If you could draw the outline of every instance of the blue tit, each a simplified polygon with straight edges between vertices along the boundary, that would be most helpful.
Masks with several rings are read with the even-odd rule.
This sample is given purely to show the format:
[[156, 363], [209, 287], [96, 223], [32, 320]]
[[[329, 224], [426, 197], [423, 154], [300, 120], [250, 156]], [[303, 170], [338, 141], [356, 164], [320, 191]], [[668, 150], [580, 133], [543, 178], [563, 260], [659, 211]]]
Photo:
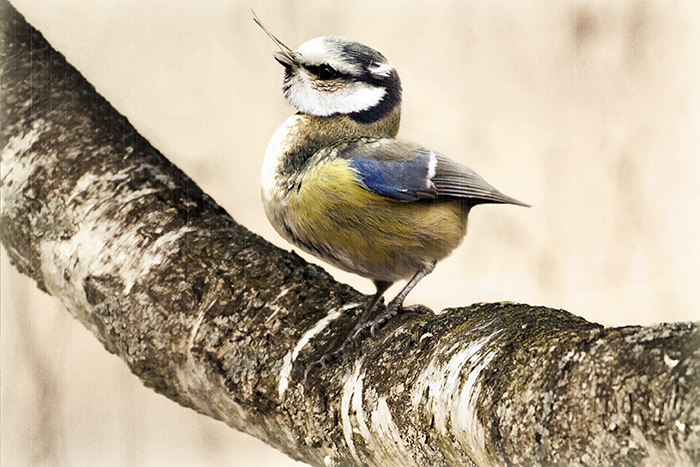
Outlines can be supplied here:
[[[281, 49], [273, 56], [284, 68], [283, 90], [285, 98], [299, 111], [278, 128], [268, 145], [262, 171], [262, 198], [267, 219], [281, 236], [303, 250], [341, 269], [371, 279], [377, 288], [357, 324], [341, 347], [310, 366], [306, 372], [339, 358], [363, 331], [369, 330], [373, 336], [376, 328], [401, 311], [404, 299], [420, 280], [432, 271], [437, 262], [448, 256], [462, 241], [466, 233], [468, 213], [473, 206], [486, 203], [527, 205], [500, 192], [472, 170], [424, 146], [395, 138], [399, 128], [402, 89], [397, 71], [381, 53], [359, 42], [341, 37], [327, 36], [308, 40], [294, 52], [257, 22]], [[386, 290], [397, 280], [409, 280], [380, 316], [370, 321], [368, 317]]]

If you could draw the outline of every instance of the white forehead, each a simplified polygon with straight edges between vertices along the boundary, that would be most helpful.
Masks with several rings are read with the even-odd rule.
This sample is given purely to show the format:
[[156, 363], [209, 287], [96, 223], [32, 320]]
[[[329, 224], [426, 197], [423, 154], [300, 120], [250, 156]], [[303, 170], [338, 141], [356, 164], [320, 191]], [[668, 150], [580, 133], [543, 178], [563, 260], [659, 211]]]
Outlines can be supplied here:
[[355, 53], [359, 50], [357, 46], [361, 46], [371, 53], [376, 54], [380, 59], [373, 63], [368, 67], [370, 72], [376, 75], [385, 77], [389, 75], [394, 68], [383, 56], [372, 49], [362, 44], [343, 38], [331, 36], [322, 36], [310, 40], [302, 44], [297, 51], [301, 56], [301, 60], [304, 64], [311, 65], [327, 64], [331, 66], [342, 73], [351, 74], [359, 74], [363, 71], [360, 64], [355, 60], [351, 60], [346, 55], [346, 46], [354, 47]]
[[339, 71], [345, 73], [356, 73], [360, 71], [358, 66], [349, 62], [343, 58], [343, 51], [339, 43], [327, 40], [326, 37], [317, 37], [302, 44], [297, 50], [301, 55], [301, 59], [304, 64], [313, 65], [327, 64]]
[[320, 60], [325, 58], [329, 53], [329, 48], [327, 42], [324, 37], [317, 37], [307, 41], [300, 46], [297, 51], [307, 60], [311, 60], [313, 59]]

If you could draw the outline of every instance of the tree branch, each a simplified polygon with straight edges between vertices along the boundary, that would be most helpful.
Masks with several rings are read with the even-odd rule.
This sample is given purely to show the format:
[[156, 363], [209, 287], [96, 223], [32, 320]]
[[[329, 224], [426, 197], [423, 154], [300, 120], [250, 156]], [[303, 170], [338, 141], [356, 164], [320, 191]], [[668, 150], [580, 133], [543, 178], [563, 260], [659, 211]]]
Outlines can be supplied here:
[[342, 360], [304, 383], [304, 367], [345, 336], [368, 298], [291, 253], [278, 249], [239, 225], [147, 141], [4, 0], [0, 0], [1, 33], [2, 199], [0, 238], [17, 269], [33, 278], [41, 289], [58, 298], [110, 351], [120, 356], [145, 385], [181, 404], [255, 436], [292, 457], [314, 465], [671, 465], [693, 465], [700, 462], [700, 331], [697, 323], [605, 328], [560, 310], [509, 303], [481, 304], [447, 310], [435, 317], [402, 316], [393, 320], [375, 340], [365, 339]]

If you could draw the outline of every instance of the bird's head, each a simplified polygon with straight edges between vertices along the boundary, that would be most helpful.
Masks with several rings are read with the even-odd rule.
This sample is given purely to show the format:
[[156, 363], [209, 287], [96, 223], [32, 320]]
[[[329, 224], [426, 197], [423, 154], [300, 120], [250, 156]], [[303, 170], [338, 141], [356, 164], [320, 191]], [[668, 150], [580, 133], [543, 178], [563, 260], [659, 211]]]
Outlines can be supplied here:
[[344, 114], [361, 123], [373, 123], [390, 115], [401, 102], [401, 85], [397, 71], [381, 53], [359, 42], [347, 38], [332, 36], [325, 36], [312, 39], [304, 43], [296, 50], [292, 50], [263, 28], [279, 47], [280, 51], [274, 54], [275, 59], [285, 67], [283, 86], [285, 98], [302, 113], [317, 116], [330, 116], [336, 114]]

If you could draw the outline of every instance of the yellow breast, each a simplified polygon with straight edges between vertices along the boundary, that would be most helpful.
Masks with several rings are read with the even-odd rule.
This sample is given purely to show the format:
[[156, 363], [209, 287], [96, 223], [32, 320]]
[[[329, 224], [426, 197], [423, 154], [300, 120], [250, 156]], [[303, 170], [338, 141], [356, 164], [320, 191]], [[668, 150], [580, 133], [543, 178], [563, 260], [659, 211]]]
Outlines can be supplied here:
[[345, 270], [371, 278], [392, 281], [412, 276], [422, 265], [444, 258], [460, 244], [466, 232], [468, 207], [458, 201], [440, 202], [400, 202], [372, 193], [359, 185], [357, 175], [344, 159], [330, 159], [317, 164], [305, 174], [297, 190], [292, 190], [289, 197], [287, 221], [293, 228], [295, 238], [289, 239], [304, 249]]

